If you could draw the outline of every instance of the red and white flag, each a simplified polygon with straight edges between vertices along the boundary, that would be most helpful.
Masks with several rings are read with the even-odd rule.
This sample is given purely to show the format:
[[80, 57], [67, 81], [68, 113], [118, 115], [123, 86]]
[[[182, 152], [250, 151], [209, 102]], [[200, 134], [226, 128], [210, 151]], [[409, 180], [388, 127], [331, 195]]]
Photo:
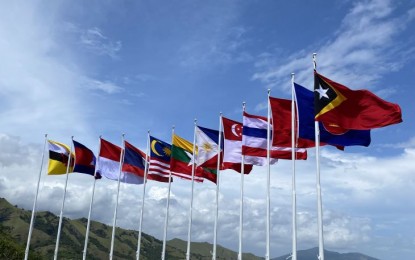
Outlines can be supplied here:
[[[240, 173], [241, 172], [242, 154], [242, 123], [229, 119], [222, 117], [223, 129], [224, 134], [223, 161], [223, 169], [232, 169]], [[249, 174], [252, 169], [252, 165], [248, 164], [244, 164], [244, 173]]]

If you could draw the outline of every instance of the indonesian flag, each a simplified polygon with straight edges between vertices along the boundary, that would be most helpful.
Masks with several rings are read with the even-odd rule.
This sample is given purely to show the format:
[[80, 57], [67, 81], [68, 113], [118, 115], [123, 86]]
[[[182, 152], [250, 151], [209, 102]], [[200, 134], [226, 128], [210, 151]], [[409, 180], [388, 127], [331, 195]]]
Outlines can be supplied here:
[[107, 141], [101, 138], [100, 141], [101, 141], [99, 157], [98, 158], [98, 167], [97, 172], [109, 179], [118, 181], [118, 177], [120, 180], [122, 182], [133, 184], [143, 184], [143, 178], [135, 174], [130, 173], [126, 172], [120, 172], [120, 167], [122, 152], [122, 148]]

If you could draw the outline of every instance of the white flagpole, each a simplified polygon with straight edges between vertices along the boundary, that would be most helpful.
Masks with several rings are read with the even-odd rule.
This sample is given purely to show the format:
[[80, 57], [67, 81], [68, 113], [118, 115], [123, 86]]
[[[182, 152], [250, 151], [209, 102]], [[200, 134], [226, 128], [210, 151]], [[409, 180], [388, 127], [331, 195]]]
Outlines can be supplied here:
[[35, 197], [33, 205], [31, 218], [28, 235], [26, 248], [25, 253], [25, 258], [23, 259], [27, 260], [29, 255], [30, 242], [34, 224], [34, 220], [36, 208], [37, 201], [40, 183], [41, 175], [43, 167], [44, 157], [47, 140], [47, 134], [45, 134], [45, 139], [43, 148], [42, 153], [41, 162], [37, 185]]
[[292, 130], [291, 134], [292, 152], [292, 251], [291, 260], [297, 260], [297, 233], [296, 216], [297, 212], [296, 207], [296, 173], [295, 169], [296, 163], [296, 150], [295, 150], [297, 146], [295, 140], [296, 140], [295, 133], [295, 111], [296, 113], [294, 98], [295, 98], [294, 81], [295, 74], [291, 73], [292, 94], [291, 113], [291, 124]]
[[269, 260], [270, 258], [270, 148], [271, 150], [270, 141], [271, 140], [270, 135], [271, 131], [270, 130], [270, 108], [269, 101], [270, 93], [270, 89], [268, 89], [268, 106], [267, 119], [268, 123], [267, 128], [267, 196], [266, 203], [267, 207], [266, 209], [267, 213], [266, 222], [266, 249], [265, 260]]
[[189, 217], [188, 236], [187, 247], [186, 256], [186, 260], [190, 260], [190, 256], [191, 238], [192, 216], [193, 197], [194, 189], [194, 181], [195, 169], [196, 157], [195, 159], [196, 153], [196, 133], [197, 121], [195, 118], [194, 123], [194, 131], [193, 148], [193, 152], [192, 171], [192, 178], [191, 193], [191, 197], [189, 211]]
[[88, 243], [89, 234], [90, 226], [91, 215], [93, 202], [94, 198], [96, 182], [96, 177], [98, 166], [98, 159], [100, 151], [101, 143], [101, 135], [99, 138], [99, 144], [96, 161], [94, 173], [94, 180], [92, 190], [91, 200], [90, 203], [88, 217], [86, 232], [84, 245], [83, 256], [83, 260], [86, 260]]
[[217, 229], [219, 202], [219, 195], [220, 175], [220, 162], [221, 156], [222, 130], [222, 113], [220, 113], [219, 122], [219, 136], [217, 153], [218, 155], [217, 167], [216, 196], [216, 209], [214, 225], [214, 236], [213, 247], [212, 260], [216, 260], [217, 236]]
[[[315, 120], [315, 138], [316, 160], [316, 177], [317, 199], [318, 223], [319, 245], [319, 252], [318, 259], [320, 260], [324, 260], [324, 249], [323, 234], [322, 205], [322, 199], [320, 181], [320, 139], [319, 122]], [[313, 53], [313, 60], [314, 70], [316, 70], [316, 53]]]
[[[240, 207], [239, 226], [239, 245], [238, 256], [238, 260], [242, 260], [242, 248], [243, 228], [243, 204], [244, 184], [244, 161], [245, 157], [242, 153], [241, 162], [241, 173], [240, 192]], [[245, 108], [246, 104], [247, 103], [243, 102], [243, 112], [245, 112]]]
[[116, 204], [114, 212], [113, 225], [111, 241], [111, 246], [110, 250], [109, 259], [111, 260], [113, 259], [114, 241], [115, 237], [116, 223], [117, 213], [119, 194], [120, 186], [120, 182], [122, 167], [122, 163], [123, 165], [125, 151], [124, 150], [124, 140], [125, 134], [122, 134], [122, 146], [123, 146], [121, 150], [120, 163], [119, 169], [118, 182], [117, 193], [116, 200]]
[[142, 226], [144, 210], [145, 202], [146, 185], [147, 181], [149, 164], [148, 161], [149, 146], [150, 138], [150, 132], [148, 129], [147, 142], [147, 148], [145, 160], [144, 181], [142, 199], [141, 214], [140, 219], [139, 226], [138, 243], [136, 255], [136, 259], [139, 260], [140, 258], [141, 239], [142, 235]]
[[66, 178], [63, 196], [61, 208], [59, 221], [58, 228], [57, 236], [54, 254], [54, 260], [57, 260], [58, 255], [59, 245], [61, 230], [63, 214], [64, 207], [66, 194], [69, 172], [72, 156], [73, 137], [72, 135], [71, 140], [70, 150], [69, 152], [67, 168], [66, 173]]
[[[171, 179], [172, 175], [170, 170], [169, 173], [169, 179], [168, 192], [166, 206], [165, 222], [164, 225], [163, 239], [162, 254], [161, 259], [164, 260], [165, 260], [166, 243], [167, 235], [168, 218], [169, 214], [169, 203], [170, 199], [171, 183]], [[174, 131], [175, 127], [173, 125], [172, 130], [172, 137], [173, 139]]]

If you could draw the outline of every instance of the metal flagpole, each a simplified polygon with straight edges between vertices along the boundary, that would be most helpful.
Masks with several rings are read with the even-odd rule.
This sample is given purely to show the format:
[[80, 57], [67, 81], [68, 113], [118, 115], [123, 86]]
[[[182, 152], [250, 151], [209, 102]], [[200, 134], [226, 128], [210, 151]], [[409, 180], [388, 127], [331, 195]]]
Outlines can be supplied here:
[[92, 208], [94, 198], [96, 182], [96, 177], [98, 166], [98, 159], [101, 146], [101, 136], [99, 136], [99, 145], [97, 155], [98, 155], [96, 161], [94, 173], [94, 180], [92, 190], [91, 200], [90, 203], [88, 217], [86, 232], [84, 245], [83, 256], [83, 260], [86, 260], [87, 252], [88, 240], [89, 236], [90, 224]]
[[191, 198], [189, 210], [189, 217], [188, 236], [187, 247], [186, 256], [186, 260], [190, 260], [190, 256], [191, 236], [192, 216], [193, 197], [194, 189], [194, 183], [195, 167], [196, 159], [195, 161], [196, 149], [196, 144], [195, 146], [196, 140], [196, 133], [197, 121], [195, 118], [194, 123], [194, 130], [193, 149], [193, 161], [191, 161], [192, 165], [192, 177], [191, 194]]
[[270, 258], [270, 148], [271, 150], [270, 141], [271, 140], [270, 135], [271, 131], [270, 130], [270, 108], [269, 101], [270, 93], [270, 89], [268, 89], [268, 103], [267, 122], [268, 120], [267, 129], [267, 198], [266, 203], [267, 207], [266, 209], [267, 213], [266, 224], [266, 249], [265, 260], [269, 260]]
[[217, 178], [216, 185], [217, 183], [216, 190], [216, 209], [214, 225], [214, 236], [213, 247], [212, 260], [215, 260], [216, 258], [217, 237], [217, 225], [218, 219], [219, 199], [219, 195], [220, 175], [221, 153], [222, 133], [222, 113], [220, 113], [219, 124], [219, 128], [218, 147], [217, 152], [218, 156], [217, 167]]
[[45, 134], [45, 139], [43, 148], [42, 152], [41, 163], [40, 169], [38, 177], [38, 181], [36, 191], [35, 197], [33, 205], [31, 218], [28, 235], [26, 248], [25, 253], [25, 258], [23, 259], [27, 260], [29, 255], [30, 242], [34, 224], [34, 220], [36, 208], [37, 201], [40, 183], [41, 175], [43, 167], [43, 164], [45, 151], [47, 140], [47, 134]]
[[[125, 152], [123, 147], [121, 150], [120, 162], [118, 179], [118, 183], [116, 200], [116, 204], [114, 212], [113, 225], [111, 241], [111, 246], [110, 250], [109, 259], [112, 260], [113, 256], [114, 242], [116, 225], [117, 211], [118, 206], [118, 202], [120, 186], [120, 180], [121, 176], [122, 166], [124, 160], [124, 156]], [[125, 134], [122, 134], [122, 144], [124, 148], [125, 144], [124, 146], [124, 140]]]
[[[324, 260], [324, 252], [323, 231], [322, 208], [322, 198], [321, 194], [320, 177], [320, 139], [319, 122], [315, 120], [315, 138], [316, 160], [316, 179], [317, 197], [317, 201], [318, 223], [319, 245], [319, 252], [318, 259], [320, 260]], [[316, 53], [313, 53], [313, 60], [314, 70], [316, 70]]]
[[294, 80], [295, 74], [291, 73], [292, 94], [291, 111], [291, 124], [292, 130], [291, 135], [291, 139], [292, 147], [291, 145], [292, 153], [292, 251], [291, 260], [297, 260], [297, 233], [296, 216], [297, 212], [296, 207], [296, 178], [295, 174], [296, 174], [295, 170], [296, 162], [296, 153], [295, 149], [297, 148], [295, 135], [296, 131], [295, 126], [295, 111], [296, 113], [294, 98], [295, 98], [294, 85]]
[[147, 150], [146, 152], [145, 163], [144, 178], [143, 193], [142, 198], [141, 215], [139, 225], [138, 243], [136, 255], [136, 259], [139, 260], [140, 258], [141, 239], [142, 235], [142, 226], [144, 210], [145, 202], [146, 185], [147, 181], [149, 164], [148, 161], [149, 146], [150, 138], [150, 131], [148, 130]]
[[[168, 219], [169, 213], [169, 204], [170, 198], [171, 184], [171, 180], [172, 174], [170, 170], [169, 173], [169, 179], [168, 192], [166, 206], [165, 222], [164, 224], [163, 241], [162, 254], [161, 258], [162, 260], [166, 260], [165, 259], [166, 244], [167, 234]], [[173, 139], [174, 131], [175, 127], [173, 125], [172, 130], [172, 137]]]
[[67, 168], [66, 173], [66, 178], [63, 196], [61, 208], [59, 221], [58, 228], [57, 236], [54, 254], [54, 260], [57, 260], [58, 255], [59, 245], [61, 230], [63, 214], [64, 207], [66, 194], [69, 172], [72, 156], [73, 137], [72, 135], [71, 140], [72, 138], [69, 152]]
[[[240, 208], [239, 227], [239, 245], [238, 256], [238, 260], [242, 260], [242, 248], [243, 228], [243, 204], [244, 184], [244, 169], [245, 157], [242, 153], [241, 160], [241, 173], [240, 192]], [[245, 112], [246, 103], [244, 101], [243, 104], [243, 112]]]

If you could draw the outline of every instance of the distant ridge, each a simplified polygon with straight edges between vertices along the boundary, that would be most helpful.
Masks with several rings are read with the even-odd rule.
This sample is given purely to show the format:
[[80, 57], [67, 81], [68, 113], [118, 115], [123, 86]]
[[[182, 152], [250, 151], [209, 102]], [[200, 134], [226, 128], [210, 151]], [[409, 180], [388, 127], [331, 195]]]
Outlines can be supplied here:
[[[324, 250], [324, 253], [325, 259], [330, 260], [379, 260], [379, 259], [368, 256], [358, 253], [341, 253]], [[316, 260], [319, 252], [318, 246], [310, 249], [297, 251], [297, 256], [298, 260]], [[271, 259], [274, 260], [286, 260], [292, 254], [286, 254], [286, 255]]]
[[[21, 209], [12, 205], [4, 198], [0, 198], [0, 259], [17, 260], [23, 259], [31, 215], [31, 211]], [[53, 257], [59, 218], [50, 212], [37, 212], [31, 243], [29, 260], [52, 259]], [[83, 218], [72, 220], [64, 217], [62, 228], [59, 253], [59, 259], [82, 259], [82, 253], [87, 219]], [[90, 234], [87, 259], [108, 259], [112, 228], [104, 224], [91, 220]], [[114, 255], [114, 260], [125, 259], [135, 259], [138, 231], [116, 228]], [[160, 259], [162, 247], [162, 241], [143, 233], [140, 259], [147, 260], [156, 260]], [[181, 260], [185, 258], [187, 242], [179, 239], [173, 239], [167, 242], [166, 259], [171, 260]], [[205, 242], [192, 242], [191, 260], [211, 260], [212, 244]], [[357, 253], [346, 253], [342, 254], [325, 250], [326, 260], [379, 260], [374, 258]], [[224, 260], [236, 260], [238, 253], [217, 245], [217, 259]], [[297, 251], [298, 260], [317, 260], [318, 248]], [[243, 260], [260, 260], [265, 259], [249, 253], [243, 253]], [[289, 254], [271, 260], [285, 260]]]

